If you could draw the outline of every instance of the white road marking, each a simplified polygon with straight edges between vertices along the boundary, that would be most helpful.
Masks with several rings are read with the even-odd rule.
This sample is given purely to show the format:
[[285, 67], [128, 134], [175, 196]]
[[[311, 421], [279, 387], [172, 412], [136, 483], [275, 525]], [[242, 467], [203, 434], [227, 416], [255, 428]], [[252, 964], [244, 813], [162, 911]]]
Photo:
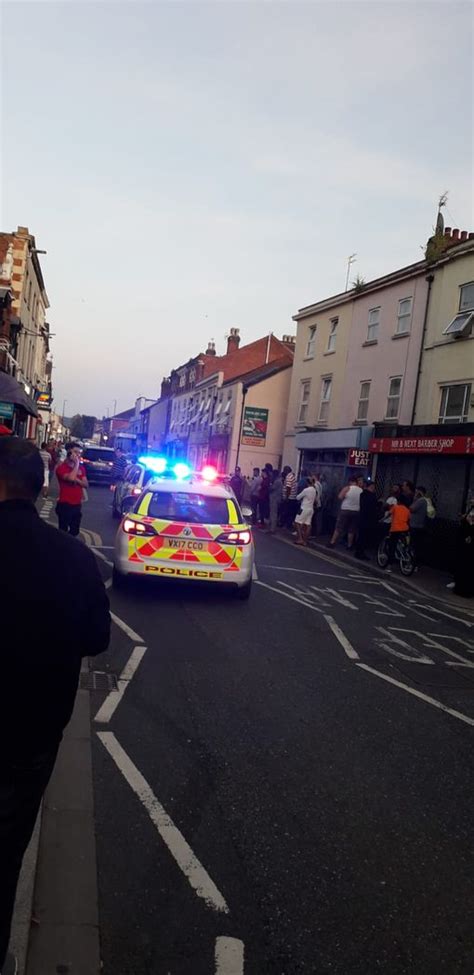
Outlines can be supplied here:
[[80, 532], [80, 536], [81, 534], [87, 547], [91, 547], [92, 546], [92, 542], [91, 537], [89, 531], [81, 527]]
[[112, 691], [108, 694], [96, 715], [94, 720], [99, 723], [108, 723], [113, 715], [115, 711], [130, 683], [147, 649], [145, 646], [135, 646], [118, 680], [118, 688]]
[[266, 568], [280, 571], [297, 572], [318, 576], [321, 576], [325, 578], [333, 578], [341, 581], [345, 581], [345, 576], [341, 575], [332, 574], [324, 572], [318, 572], [313, 570], [303, 569], [293, 567], [272, 565], [259, 563], [260, 568]]
[[261, 586], [282, 596], [286, 598], [296, 602], [319, 613], [323, 611], [308, 602], [303, 601], [303, 600], [283, 591], [260, 580], [258, 580], [257, 585]]
[[[332, 595], [335, 600], [341, 605], [354, 610], [358, 611], [358, 607], [342, 596], [337, 590], [328, 587], [323, 591]], [[315, 586], [310, 588], [315, 589]]]
[[[397, 657], [410, 662], [424, 664], [435, 664], [432, 659], [424, 655], [400, 638], [395, 636], [391, 631], [381, 627], [377, 627], [377, 630], [390, 640], [395, 646], [391, 645], [384, 641], [378, 640], [374, 642], [389, 653]], [[395, 649], [400, 646], [403, 650]], [[402, 651], [409, 650], [409, 654]]]
[[144, 643], [143, 638], [139, 635], [130, 627], [126, 623], [113, 613], [111, 612], [111, 617], [115, 624], [125, 632], [130, 638], [135, 643]]
[[319, 594], [317, 597], [315, 593], [311, 593], [299, 588], [291, 586], [283, 581], [281, 580], [277, 580], [278, 584], [288, 589], [301, 599], [305, 605], [312, 607], [314, 606], [314, 600], [319, 601], [324, 606], [332, 606], [329, 602], [324, 600]]
[[429, 633], [428, 636], [435, 637], [452, 640], [459, 643], [467, 649], [469, 653], [474, 653], [474, 643], [470, 641], [468, 642], [457, 636], [449, 635], [434, 633]]
[[252, 578], [254, 581], [258, 581], [258, 574], [256, 564], [254, 563], [252, 571]]
[[328, 615], [324, 615], [324, 617], [334, 635], [342, 646], [346, 654], [350, 659], [358, 661], [360, 659], [359, 655], [341, 629], [332, 617]]
[[113, 566], [113, 562], [108, 559], [107, 558], [96, 546], [91, 546], [93, 551], [96, 556], [109, 566], [111, 567]]
[[195, 891], [207, 904], [211, 908], [222, 913], [229, 913], [229, 909], [224, 898], [184, 838], [154, 794], [152, 790], [140, 772], [127, 755], [112, 732], [97, 732], [98, 736], [128, 783], [139, 799], [169, 851]]
[[215, 960], [216, 966], [215, 971], [215, 975], [244, 975], [244, 943], [238, 939], [227, 937], [219, 937], [216, 939], [215, 952]]
[[112, 550], [116, 547], [113, 545], [106, 545], [100, 544], [102, 545], [95, 545], [94, 548], [95, 548], [103, 550], [109, 549], [107, 550]]
[[474, 626], [474, 623], [468, 621], [464, 619], [445, 612], [436, 608], [432, 606], [428, 606], [415, 602], [414, 605], [426, 610], [439, 614], [458, 622], [462, 623], [466, 626], [470, 628]]
[[358, 662], [356, 666], [386, 681], [442, 711], [469, 725], [474, 727], [474, 719], [456, 710], [449, 708], [441, 702], [408, 685], [405, 684], [386, 674], [382, 673], [362, 662]]
[[[459, 661], [464, 665], [472, 666], [472, 662], [466, 661], [466, 658], [440, 643], [428, 635], [414, 630], [408, 630], [397, 627], [391, 628], [399, 632], [411, 633], [420, 638], [424, 646], [432, 647], [440, 650], [449, 656], [455, 658], [454, 662]], [[448, 661], [452, 664], [454, 661]]]
[[107, 589], [111, 588], [112, 584], [112, 578], [109, 578], [109, 579], [105, 581], [104, 585], [106, 589]]

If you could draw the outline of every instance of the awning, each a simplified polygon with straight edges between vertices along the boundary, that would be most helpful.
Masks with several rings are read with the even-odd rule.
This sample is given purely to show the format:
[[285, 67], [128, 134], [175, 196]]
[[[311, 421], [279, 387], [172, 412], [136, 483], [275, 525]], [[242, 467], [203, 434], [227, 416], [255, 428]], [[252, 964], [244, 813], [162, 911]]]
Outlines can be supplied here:
[[21, 407], [32, 416], [38, 417], [38, 411], [36, 406], [32, 399], [28, 396], [19, 382], [13, 377], [6, 373], [0, 372], [0, 401], [10, 403]]

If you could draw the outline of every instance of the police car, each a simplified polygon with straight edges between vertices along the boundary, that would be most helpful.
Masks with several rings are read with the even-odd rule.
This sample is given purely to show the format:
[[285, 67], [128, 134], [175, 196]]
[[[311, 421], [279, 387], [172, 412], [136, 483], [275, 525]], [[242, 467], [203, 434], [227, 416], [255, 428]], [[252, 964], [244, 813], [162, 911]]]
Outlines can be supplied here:
[[217, 472], [209, 467], [194, 475], [184, 463], [177, 463], [171, 471], [167, 471], [167, 462], [159, 458], [149, 458], [147, 463], [159, 468], [161, 472], [150, 479], [131, 511], [124, 515], [117, 532], [114, 557], [113, 581], [114, 587], [122, 587], [130, 576], [165, 578], [221, 584], [231, 584], [237, 588], [240, 599], [248, 599], [251, 592], [254, 561], [254, 547], [251, 529], [230, 487], [219, 482]]

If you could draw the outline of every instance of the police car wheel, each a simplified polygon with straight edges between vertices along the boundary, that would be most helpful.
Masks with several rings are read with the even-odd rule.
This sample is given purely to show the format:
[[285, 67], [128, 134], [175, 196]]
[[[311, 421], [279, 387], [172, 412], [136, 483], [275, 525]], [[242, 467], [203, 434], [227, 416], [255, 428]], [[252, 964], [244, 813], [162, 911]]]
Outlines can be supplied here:
[[112, 583], [114, 588], [122, 591], [125, 587], [127, 582], [127, 578], [124, 574], [119, 572], [114, 566], [113, 570], [112, 579]]
[[238, 598], [241, 600], [248, 600], [250, 597], [252, 589], [252, 579], [247, 583], [243, 586], [238, 588]]

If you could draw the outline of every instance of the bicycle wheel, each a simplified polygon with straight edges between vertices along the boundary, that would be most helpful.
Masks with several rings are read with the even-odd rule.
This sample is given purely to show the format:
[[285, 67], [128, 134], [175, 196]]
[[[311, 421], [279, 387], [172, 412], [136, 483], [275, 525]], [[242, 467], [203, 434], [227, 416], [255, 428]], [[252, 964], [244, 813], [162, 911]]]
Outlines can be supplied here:
[[412, 575], [415, 569], [415, 561], [414, 552], [408, 543], [401, 548], [399, 564], [400, 566], [400, 571], [403, 576], [408, 577]]
[[387, 549], [388, 543], [388, 538], [384, 537], [380, 541], [377, 552], [377, 562], [380, 568], [385, 568], [388, 563], [388, 553]]

